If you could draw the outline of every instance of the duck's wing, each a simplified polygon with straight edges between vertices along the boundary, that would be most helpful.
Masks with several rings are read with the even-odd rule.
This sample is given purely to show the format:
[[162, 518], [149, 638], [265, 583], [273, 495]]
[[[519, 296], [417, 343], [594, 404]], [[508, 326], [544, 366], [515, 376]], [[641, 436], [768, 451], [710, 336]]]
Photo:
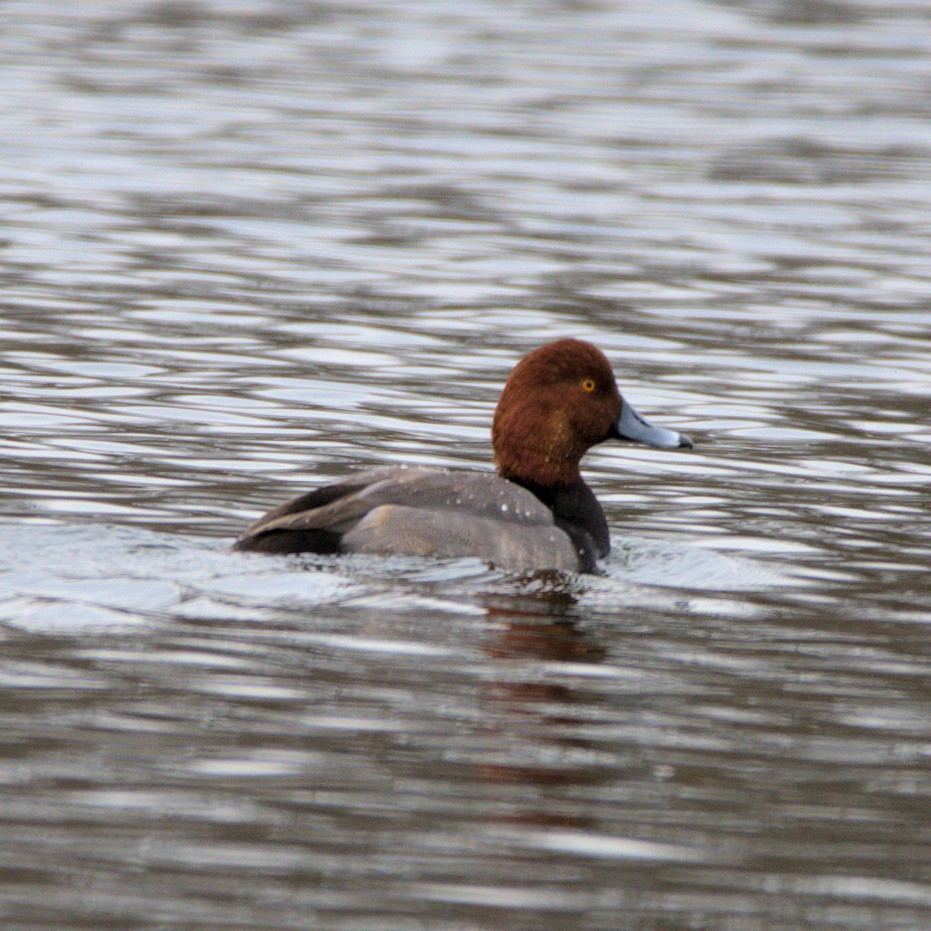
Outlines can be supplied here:
[[258, 519], [241, 534], [232, 548], [239, 550], [281, 554], [303, 552], [331, 553], [340, 551], [339, 542], [343, 532], [373, 507], [360, 499], [368, 489], [385, 483], [404, 482], [423, 470], [400, 467], [368, 469], [337, 482], [320, 487], [283, 503]]
[[362, 472], [289, 501], [253, 524], [236, 543], [235, 549], [274, 553], [315, 552], [347, 552], [455, 557], [474, 556], [508, 569], [554, 568], [574, 571], [579, 568], [579, 557], [569, 537], [554, 524], [552, 512], [530, 492], [493, 474], [396, 467]]

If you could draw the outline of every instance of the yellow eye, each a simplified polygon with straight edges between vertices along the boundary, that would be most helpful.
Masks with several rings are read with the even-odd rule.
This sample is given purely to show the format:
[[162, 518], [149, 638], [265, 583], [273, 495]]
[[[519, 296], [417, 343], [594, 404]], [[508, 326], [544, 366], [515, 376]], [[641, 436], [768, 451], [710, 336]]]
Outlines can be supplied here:
[[586, 379], [582, 381], [581, 385], [584, 391], [588, 393], [593, 393], [596, 387], [596, 384], [594, 380], [590, 378], [586, 378]]

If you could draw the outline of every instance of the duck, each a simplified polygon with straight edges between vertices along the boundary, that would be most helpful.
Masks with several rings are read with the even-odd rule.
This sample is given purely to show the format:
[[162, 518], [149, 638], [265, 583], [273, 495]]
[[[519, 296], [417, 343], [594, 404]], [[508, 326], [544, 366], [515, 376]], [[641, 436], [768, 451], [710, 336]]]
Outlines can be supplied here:
[[581, 459], [591, 447], [613, 439], [665, 449], [692, 449], [692, 440], [681, 432], [651, 424], [621, 395], [609, 360], [595, 345], [581, 339], [565, 338], [541, 346], [522, 358], [510, 373], [495, 410], [491, 432], [495, 473], [402, 465], [369, 468], [317, 488], [279, 505], [249, 526], [235, 542], [233, 550], [269, 554], [363, 554], [453, 558], [473, 556], [501, 570], [519, 572], [550, 570], [571, 573], [591, 573], [610, 552], [610, 532], [603, 509], [580, 473]]

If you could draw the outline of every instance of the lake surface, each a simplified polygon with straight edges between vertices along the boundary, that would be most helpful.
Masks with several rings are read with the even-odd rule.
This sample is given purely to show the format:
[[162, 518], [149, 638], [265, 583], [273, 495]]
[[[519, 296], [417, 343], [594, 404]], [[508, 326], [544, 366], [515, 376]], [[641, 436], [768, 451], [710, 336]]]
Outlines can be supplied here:
[[[0, 923], [5, 928], [594, 928], [926, 928], [931, 926], [931, 514], [931, 65], [928, 5], [916, 2], [623, 2], [55, 3], [32, 0], [0, 7], [0, 444], [3, 466], [0, 506]], [[694, 452], [603, 445], [586, 458], [586, 475], [607, 510], [615, 548], [600, 577], [510, 576], [475, 561], [251, 556], [226, 550], [248, 521], [287, 497], [360, 468], [399, 462], [488, 469], [490, 415], [509, 369], [531, 347], [565, 335], [591, 339], [609, 354], [625, 394], [651, 421], [690, 433]]]

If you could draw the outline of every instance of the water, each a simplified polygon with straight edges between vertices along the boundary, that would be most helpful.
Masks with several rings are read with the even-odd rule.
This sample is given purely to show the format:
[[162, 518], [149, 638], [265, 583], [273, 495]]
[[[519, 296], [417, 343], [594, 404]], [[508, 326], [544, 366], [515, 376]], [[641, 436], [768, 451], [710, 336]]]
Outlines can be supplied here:
[[[0, 923], [9, 928], [290, 928], [927, 927], [931, 922], [929, 774], [929, 365], [929, 20], [923, 3], [665, 3], [117, 4], [4, 4], [0, 37], [0, 335], [2, 379]], [[693, 435], [693, 453], [603, 446], [586, 459], [586, 473], [608, 511], [615, 547], [602, 578], [511, 577], [472, 561], [270, 559], [225, 550], [248, 520], [289, 495], [356, 469], [400, 461], [485, 469], [491, 411], [510, 366], [531, 347], [568, 334], [593, 340], [610, 355], [625, 394], [650, 419]]]

